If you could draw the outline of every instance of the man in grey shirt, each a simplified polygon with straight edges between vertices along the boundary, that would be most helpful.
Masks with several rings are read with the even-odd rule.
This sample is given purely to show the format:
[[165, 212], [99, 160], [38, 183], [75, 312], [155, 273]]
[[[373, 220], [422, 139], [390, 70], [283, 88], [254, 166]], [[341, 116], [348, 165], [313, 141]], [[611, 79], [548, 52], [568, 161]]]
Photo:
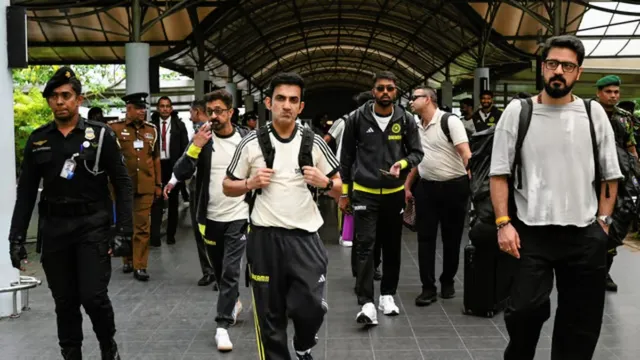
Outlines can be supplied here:
[[[603, 108], [594, 100], [590, 104], [598, 156], [595, 160], [588, 113], [583, 100], [572, 95], [572, 88], [581, 75], [585, 51], [581, 41], [572, 36], [559, 36], [548, 39], [542, 52], [542, 70], [545, 84], [543, 92], [533, 98], [532, 118], [521, 149], [521, 179], [517, 179], [514, 191], [515, 209], [510, 209], [508, 177], [512, 175], [521, 103], [515, 100], [509, 104], [496, 128], [490, 173], [491, 197], [496, 216], [500, 249], [518, 259], [509, 303], [505, 312], [505, 321], [510, 339], [504, 355], [505, 360], [533, 360], [541, 328], [550, 315], [550, 299], [555, 271], [558, 294], [558, 309], [556, 313], [552, 343], [551, 359], [591, 359], [599, 336], [603, 316], [607, 234], [616, 197], [618, 179], [622, 177], [617, 160], [613, 131]], [[601, 178], [600, 199], [596, 190], [596, 172]]]

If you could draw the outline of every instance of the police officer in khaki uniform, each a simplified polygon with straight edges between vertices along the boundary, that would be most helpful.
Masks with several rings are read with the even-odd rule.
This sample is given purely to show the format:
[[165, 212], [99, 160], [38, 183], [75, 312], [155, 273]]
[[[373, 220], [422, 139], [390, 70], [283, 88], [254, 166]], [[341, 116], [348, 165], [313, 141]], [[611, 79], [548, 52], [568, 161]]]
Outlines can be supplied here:
[[158, 132], [154, 125], [146, 121], [147, 93], [136, 93], [127, 95], [122, 98], [126, 103], [126, 118], [109, 122], [119, 141], [129, 175], [132, 180], [134, 197], [133, 216], [134, 231], [133, 244], [133, 264], [131, 258], [123, 258], [123, 273], [134, 272], [134, 278], [140, 281], [146, 281], [150, 278], [146, 271], [149, 252], [150, 224], [150, 211], [155, 198], [160, 197], [162, 188], [161, 181], [160, 156], [158, 144]]

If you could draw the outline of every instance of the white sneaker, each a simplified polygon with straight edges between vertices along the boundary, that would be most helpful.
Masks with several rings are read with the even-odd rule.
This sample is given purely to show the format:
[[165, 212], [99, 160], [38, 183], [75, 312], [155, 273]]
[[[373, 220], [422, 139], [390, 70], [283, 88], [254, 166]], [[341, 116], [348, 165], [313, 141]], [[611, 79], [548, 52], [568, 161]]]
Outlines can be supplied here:
[[232, 313], [233, 321], [232, 325], [235, 325], [237, 321], [237, 318], [241, 312], [243, 308], [241, 301], [240, 302], [239, 298], [235, 305]]
[[399, 315], [399, 309], [396, 305], [393, 296], [389, 295], [381, 295], [379, 298], [379, 304], [378, 309], [383, 312], [384, 315], [390, 316], [394, 316]]
[[356, 321], [361, 324], [368, 325], [378, 325], [377, 316], [377, 312], [374, 304], [371, 302], [363, 305], [361, 311], [357, 314]]
[[342, 237], [340, 237], [339, 242], [340, 245], [344, 247], [352, 247], [353, 242], [348, 240], [343, 240]]
[[217, 345], [217, 349], [222, 352], [225, 352], [230, 351], [233, 349], [233, 345], [229, 337], [228, 330], [223, 328], [217, 328], [216, 332], [215, 339]]

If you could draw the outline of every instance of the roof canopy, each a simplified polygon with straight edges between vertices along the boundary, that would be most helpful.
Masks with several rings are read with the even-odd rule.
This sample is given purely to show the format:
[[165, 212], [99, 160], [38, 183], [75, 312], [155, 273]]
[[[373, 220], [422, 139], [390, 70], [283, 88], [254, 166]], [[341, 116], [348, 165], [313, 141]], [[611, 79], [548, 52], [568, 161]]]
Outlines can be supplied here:
[[[303, 0], [285, 1], [263, 0], [176, 1], [162, 0], [139, 0], [141, 8], [141, 41], [150, 43], [152, 58], [162, 66], [192, 76], [196, 69], [207, 69], [221, 86], [227, 81], [231, 68], [239, 89], [250, 89], [254, 93], [267, 86], [271, 77], [278, 71], [297, 71], [306, 78], [310, 89], [346, 87], [354, 89], [370, 89], [372, 75], [378, 71], [391, 70], [399, 77], [400, 88], [406, 90], [423, 83], [437, 84], [449, 76], [458, 81], [472, 78], [474, 69], [480, 64], [492, 68], [496, 75], [515, 73], [529, 67], [542, 41], [554, 32], [554, 0], [534, 1], [506, 0], [500, 2], [485, 0]], [[124, 45], [132, 39], [132, 0], [13, 0], [11, 4], [28, 7], [29, 60], [35, 64], [124, 63]], [[583, 35], [585, 30], [577, 31], [583, 19], [600, 23], [603, 17], [584, 13], [593, 6], [581, 0], [561, 1], [561, 31]], [[623, 51], [638, 51], [632, 40], [627, 39]], [[619, 11], [628, 7], [613, 3], [603, 8]], [[599, 45], [593, 47], [592, 56], [603, 46], [598, 38]], [[638, 31], [636, 20], [632, 35]], [[610, 15], [609, 20], [623, 15]]]

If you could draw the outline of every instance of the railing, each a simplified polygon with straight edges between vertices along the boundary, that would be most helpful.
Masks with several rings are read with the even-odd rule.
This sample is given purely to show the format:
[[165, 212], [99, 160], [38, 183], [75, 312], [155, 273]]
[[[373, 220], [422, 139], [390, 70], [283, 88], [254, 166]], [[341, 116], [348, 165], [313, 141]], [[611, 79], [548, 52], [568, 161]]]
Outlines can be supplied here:
[[4, 288], [0, 288], [0, 293], [4, 293], [13, 292], [13, 312], [10, 316], [10, 318], [17, 318], [21, 315], [18, 311], [17, 291], [22, 291], [22, 311], [30, 310], [29, 303], [29, 290], [38, 286], [41, 285], [42, 281], [34, 277], [26, 276], [21, 276], [17, 282], [12, 282], [9, 287]]

